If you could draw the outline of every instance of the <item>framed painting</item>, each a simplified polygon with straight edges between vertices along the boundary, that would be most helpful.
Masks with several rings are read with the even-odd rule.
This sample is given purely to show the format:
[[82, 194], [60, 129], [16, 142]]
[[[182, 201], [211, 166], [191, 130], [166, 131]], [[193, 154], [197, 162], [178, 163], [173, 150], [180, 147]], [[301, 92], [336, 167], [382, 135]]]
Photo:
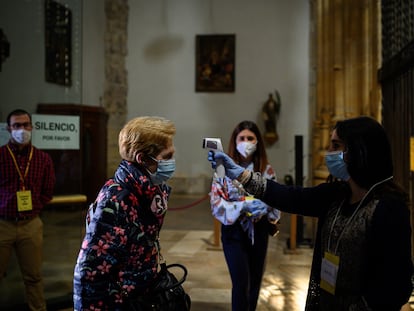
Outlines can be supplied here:
[[227, 34], [225, 35], [196, 35], [196, 92], [235, 92], [235, 34]]

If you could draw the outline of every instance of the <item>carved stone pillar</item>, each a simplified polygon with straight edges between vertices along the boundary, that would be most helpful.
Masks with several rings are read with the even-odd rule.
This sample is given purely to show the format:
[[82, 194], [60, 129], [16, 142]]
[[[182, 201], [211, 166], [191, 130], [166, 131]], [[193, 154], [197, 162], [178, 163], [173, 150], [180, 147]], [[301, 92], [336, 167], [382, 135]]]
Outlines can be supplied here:
[[312, 19], [314, 32], [311, 37], [316, 41], [313, 45], [312, 55], [314, 75], [316, 79], [313, 89], [315, 93], [312, 97], [315, 115], [314, 119], [312, 143], [312, 166], [313, 184], [317, 184], [326, 180], [328, 173], [324, 163], [324, 155], [329, 145], [332, 127], [339, 120], [360, 115], [367, 115], [378, 119], [381, 104], [380, 99], [380, 89], [377, 79], [377, 72], [380, 66], [380, 43], [378, 17], [380, 12], [379, 5], [379, 0], [315, 0], [311, 1]]

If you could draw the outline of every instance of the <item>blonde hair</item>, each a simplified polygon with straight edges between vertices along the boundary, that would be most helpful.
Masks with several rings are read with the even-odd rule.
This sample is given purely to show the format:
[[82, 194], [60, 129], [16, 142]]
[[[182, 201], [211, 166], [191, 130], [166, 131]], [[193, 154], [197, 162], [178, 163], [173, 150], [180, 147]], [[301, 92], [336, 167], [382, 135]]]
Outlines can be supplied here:
[[135, 118], [127, 122], [120, 132], [118, 141], [119, 145], [119, 153], [122, 158], [128, 161], [135, 162], [136, 153], [142, 153], [156, 157], [161, 151], [171, 145], [173, 137], [176, 132], [176, 128], [173, 122], [161, 117], [156, 117], [144, 116]]

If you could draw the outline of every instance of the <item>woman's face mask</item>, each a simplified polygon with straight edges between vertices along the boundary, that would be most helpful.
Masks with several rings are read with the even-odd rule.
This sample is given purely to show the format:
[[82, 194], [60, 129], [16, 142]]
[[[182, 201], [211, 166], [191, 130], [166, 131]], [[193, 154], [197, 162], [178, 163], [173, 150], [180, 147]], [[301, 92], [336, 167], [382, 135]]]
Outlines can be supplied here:
[[245, 158], [247, 158], [253, 154], [256, 150], [256, 143], [246, 142], [248, 141], [242, 141], [244, 142], [239, 142], [237, 145], [237, 149], [240, 154], [241, 155]]
[[332, 152], [327, 152], [325, 156], [325, 161], [328, 169], [331, 175], [342, 180], [347, 181], [351, 178], [350, 177], [349, 174], [347, 170], [347, 166], [343, 159], [344, 153], [343, 151], [336, 151]]
[[152, 157], [150, 158], [156, 162], [157, 162], [157, 169], [155, 173], [152, 173], [148, 170], [150, 177], [151, 180], [153, 184], [158, 185], [163, 183], [170, 179], [173, 175], [175, 171], [176, 165], [175, 159], [163, 160], [158, 160]]

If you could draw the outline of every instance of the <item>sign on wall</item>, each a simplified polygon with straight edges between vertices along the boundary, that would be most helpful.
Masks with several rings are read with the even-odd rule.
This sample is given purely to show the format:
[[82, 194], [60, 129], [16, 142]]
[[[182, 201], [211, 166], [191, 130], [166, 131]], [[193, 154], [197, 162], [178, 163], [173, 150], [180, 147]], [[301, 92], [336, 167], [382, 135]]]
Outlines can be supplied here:
[[32, 135], [32, 142], [38, 149], [56, 149], [75, 150], [79, 149], [80, 143], [79, 144], [80, 132], [80, 120], [79, 116], [51, 115], [33, 114], [32, 117], [33, 128]]

